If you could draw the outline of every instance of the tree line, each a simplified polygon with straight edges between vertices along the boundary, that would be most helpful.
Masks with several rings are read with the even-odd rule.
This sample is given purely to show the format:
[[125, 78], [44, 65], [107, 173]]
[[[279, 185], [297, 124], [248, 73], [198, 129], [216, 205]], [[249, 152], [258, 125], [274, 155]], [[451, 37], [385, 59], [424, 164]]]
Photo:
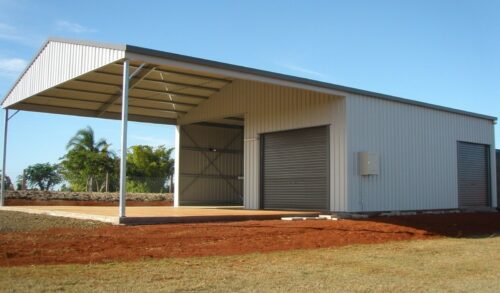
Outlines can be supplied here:
[[[78, 130], [66, 145], [66, 154], [60, 158], [60, 162], [55, 164], [47, 163], [40, 163], [28, 166], [17, 179], [17, 189], [53, 190], [59, 184], [61, 191], [112, 192], [119, 191], [119, 165], [120, 159], [110, 148], [110, 144], [103, 138], [97, 140], [91, 127]], [[162, 146], [154, 147], [146, 145], [136, 145], [129, 148], [127, 154], [127, 192], [164, 192], [171, 191], [174, 168], [174, 161], [171, 157], [173, 149]], [[11, 179], [6, 177], [6, 187], [13, 189]]]

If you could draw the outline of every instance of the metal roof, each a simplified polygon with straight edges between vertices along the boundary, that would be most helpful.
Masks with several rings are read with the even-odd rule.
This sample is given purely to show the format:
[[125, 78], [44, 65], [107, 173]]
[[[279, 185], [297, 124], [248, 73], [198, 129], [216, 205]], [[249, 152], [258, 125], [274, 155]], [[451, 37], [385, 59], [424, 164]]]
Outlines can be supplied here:
[[[324, 82], [209, 60], [128, 45], [117, 45], [85, 41], [54, 38], [49, 38], [32, 61], [17, 80], [2, 102], [3, 108], [116, 119], [120, 119], [120, 92], [123, 59], [131, 59], [131, 72], [136, 72], [130, 83], [129, 119], [137, 121], [175, 124], [178, 117], [208, 98], [236, 79], [246, 79], [295, 87], [337, 95], [356, 94], [443, 111], [495, 121], [496, 117], [489, 116], [373, 92]], [[228, 119], [228, 123], [237, 124], [236, 120]]]

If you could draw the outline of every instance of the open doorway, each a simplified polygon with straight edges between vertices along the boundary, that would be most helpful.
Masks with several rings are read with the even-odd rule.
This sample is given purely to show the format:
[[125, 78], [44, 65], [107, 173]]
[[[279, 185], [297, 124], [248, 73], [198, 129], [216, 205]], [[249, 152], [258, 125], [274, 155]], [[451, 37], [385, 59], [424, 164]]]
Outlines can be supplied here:
[[184, 206], [202, 205], [225, 206], [243, 205], [243, 131], [244, 119], [237, 117], [228, 117], [220, 120], [181, 126], [180, 131], [179, 170], [179, 205]]

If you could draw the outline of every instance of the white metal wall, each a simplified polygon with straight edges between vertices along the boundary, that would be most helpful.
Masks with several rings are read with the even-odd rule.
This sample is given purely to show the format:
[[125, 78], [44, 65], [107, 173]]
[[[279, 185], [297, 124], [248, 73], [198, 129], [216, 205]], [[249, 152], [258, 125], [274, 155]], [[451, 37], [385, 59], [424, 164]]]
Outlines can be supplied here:
[[[488, 120], [400, 103], [361, 96], [353, 95], [347, 98], [349, 197], [349, 211], [417, 210], [422, 209], [445, 209], [458, 208], [457, 164], [457, 141], [463, 141], [491, 145], [491, 158], [492, 194], [496, 194], [495, 171], [495, 161], [493, 123]], [[358, 176], [357, 154], [360, 150], [378, 153], [380, 162], [380, 174], [368, 177]], [[496, 205], [496, 199], [493, 195], [493, 204]]]
[[178, 120], [180, 124], [187, 124], [232, 116], [243, 115], [245, 119], [244, 140], [244, 204], [247, 209], [259, 209], [260, 144], [259, 137], [261, 133], [324, 125], [330, 125], [331, 178], [330, 182], [331, 196], [331, 210], [338, 211], [343, 211], [347, 208], [346, 189], [346, 165], [345, 116], [345, 99], [325, 94], [292, 88], [250, 81], [237, 80]]
[[15, 85], [3, 104], [6, 107], [43, 91], [56, 85], [103, 66], [121, 59], [125, 57], [125, 51], [119, 50], [78, 44], [74, 44], [50, 41], [46, 45], [40, 52], [33, 62], [28, 68]]

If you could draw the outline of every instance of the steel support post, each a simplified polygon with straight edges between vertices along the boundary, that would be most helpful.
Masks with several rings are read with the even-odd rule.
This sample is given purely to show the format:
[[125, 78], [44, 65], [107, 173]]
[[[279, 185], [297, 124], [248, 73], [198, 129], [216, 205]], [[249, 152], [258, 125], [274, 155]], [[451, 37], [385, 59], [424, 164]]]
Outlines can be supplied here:
[[176, 125], [175, 130], [175, 151], [174, 172], [174, 207], [179, 207], [180, 185], [179, 183], [180, 179], [180, 160], [181, 144], [180, 140], [181, 132], [181, 127], [180, 125]]
[[120, 179], [119, 208], [119, 217], [126, 217], [126, 174], [127, 142], [127, 135], [128, 113], [128, 103], [129, 81], [129, 60], [125, 60], [123, 66], [123, 78], [122, 101], [122, 106], [121, 129], [121, 146], [120, 169]]
[[5, 187], [6, 169], [6, 162], [7, 146], [8, 128], [9, 114], [9, 110], [5, 109], [4, 129], [3, 144], [3, 150], [2, 171], [1, 179], [0, 194], [0, 206], [4, 206], [4, 198], [5, 193], [4, 193], [6, 186]]

